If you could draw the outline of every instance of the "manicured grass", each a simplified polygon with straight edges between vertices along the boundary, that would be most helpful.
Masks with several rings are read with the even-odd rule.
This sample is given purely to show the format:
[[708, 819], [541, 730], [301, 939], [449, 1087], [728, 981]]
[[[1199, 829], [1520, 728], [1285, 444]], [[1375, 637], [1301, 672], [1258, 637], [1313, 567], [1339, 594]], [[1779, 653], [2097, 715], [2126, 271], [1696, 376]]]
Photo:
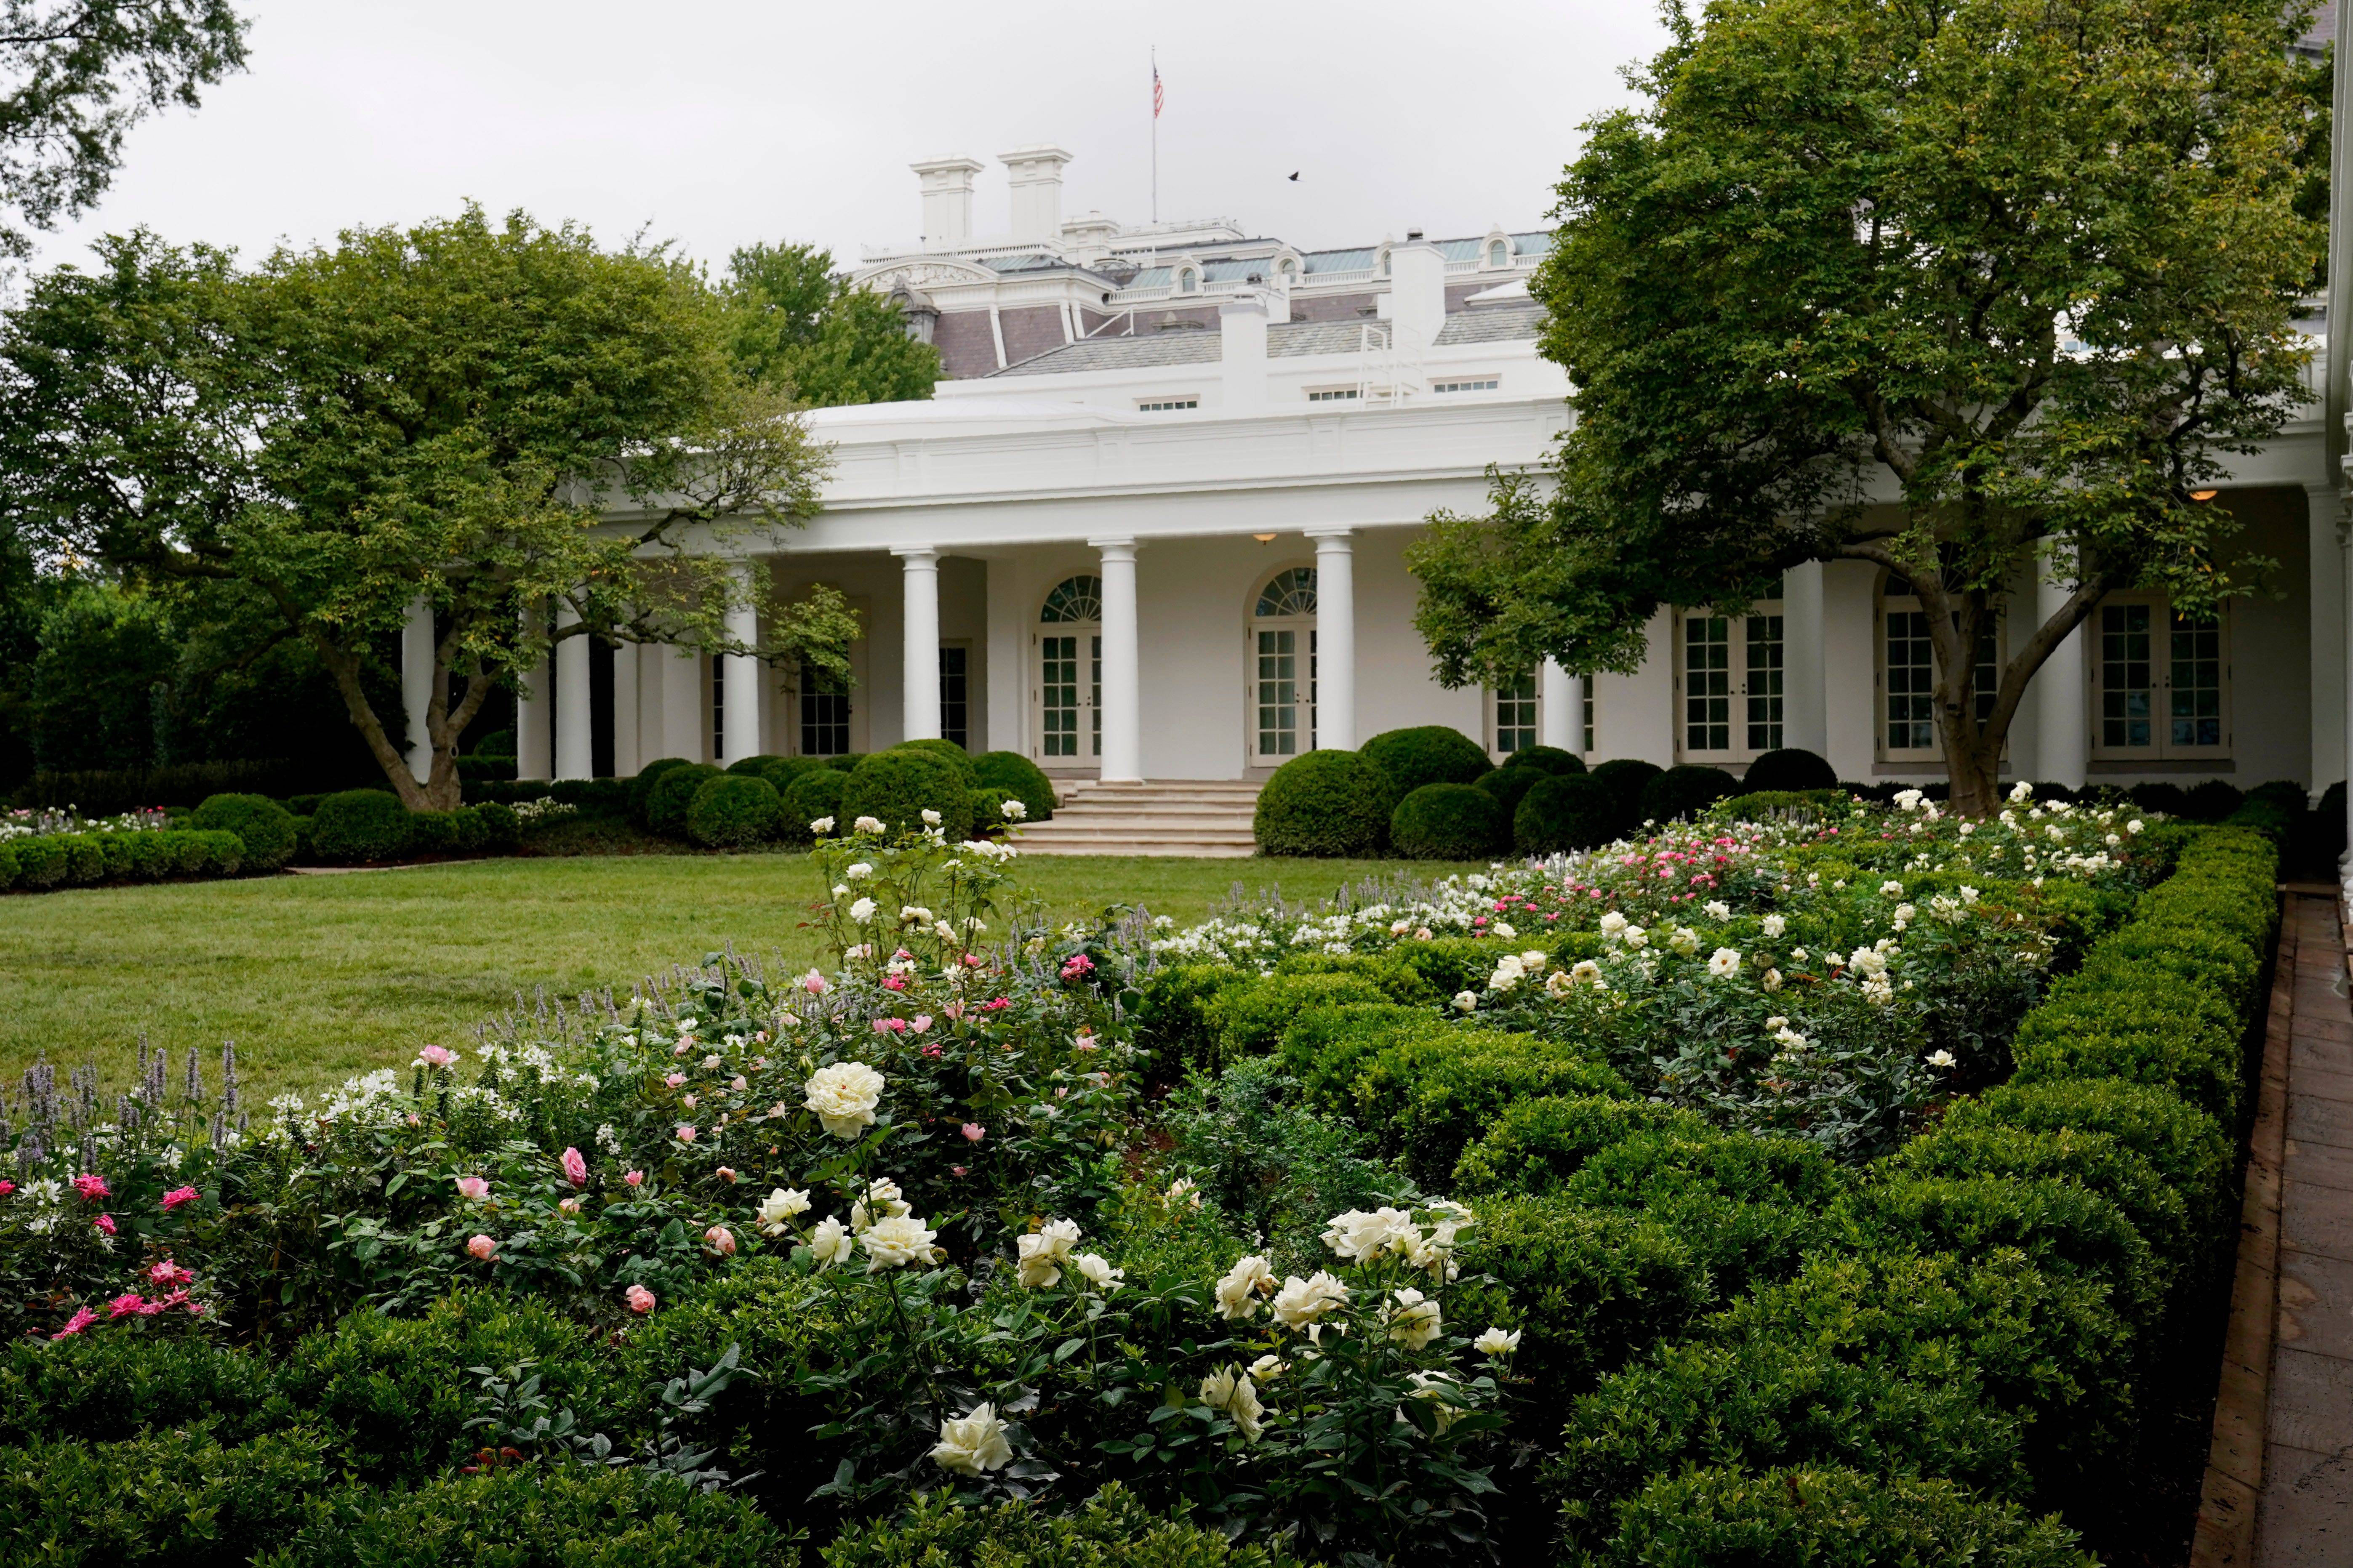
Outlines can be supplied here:
[[[523, 987], [563, 994], [629, 983], [733, 942], [737, 949], [807, 963], [819, 956], [808, 932], [797, 929], [817, 884], [802, 855], [643, 856], [503, 860], [348, 874], [80, 890], [0, 898], [0, 1071], [10, 1080], [42, 1050], [58, 1067], [94, 1061], [111, 1085], [128, 1081], [139, 1033], [175, 1054], [201, 1047], [216, 1089], [219, 1042], [236, 1039], [242, 1079], [269, 1091], [311, 1089], [375, 1068], [406, 1064], [422, 1044], [470, 1045], [478, 1024]], [[1432, 877], [1465, 868], [1426, 862], [1041, 858], [1019, 862], [1020, 880], [1059, 918], [1077, 917], [1112, 902], [1138, 902], [1183, 924], [1197, 921], [1238, 882], [1307, 900], [1368, 875]]]

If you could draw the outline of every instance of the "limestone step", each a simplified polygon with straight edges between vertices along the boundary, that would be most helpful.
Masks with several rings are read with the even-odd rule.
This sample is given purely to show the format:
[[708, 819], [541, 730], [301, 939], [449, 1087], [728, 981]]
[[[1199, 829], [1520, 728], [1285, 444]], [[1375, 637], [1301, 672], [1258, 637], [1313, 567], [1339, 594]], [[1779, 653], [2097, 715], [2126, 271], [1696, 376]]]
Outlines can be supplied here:
[[1050, 820], [1027, 826], [1017, 841], [1024, 853], [1042, 855], [1145, 855], [1240, 858], [1255, 852], [1251, 821], [1260, 784], [1254, 780], [1107, 782], [1070, 778], [1056, 783], [1061, 804]]

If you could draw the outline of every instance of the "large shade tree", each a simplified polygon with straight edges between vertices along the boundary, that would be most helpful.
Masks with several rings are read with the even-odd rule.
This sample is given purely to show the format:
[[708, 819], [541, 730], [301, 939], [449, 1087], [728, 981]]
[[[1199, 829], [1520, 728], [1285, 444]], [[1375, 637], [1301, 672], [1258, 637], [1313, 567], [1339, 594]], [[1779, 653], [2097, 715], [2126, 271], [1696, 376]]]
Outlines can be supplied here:
[[[1445, 681], [1502, 680], [1549, 656], [1573, 669], [1633, 669], [1646, 654], [1645, 624], [1662, 605], [1740, 606], [1806, 561], [1862, 561], [1908, 580], [1926, 611], [1935, 659], [1934, 718], [1959, 808], [1989, 809], [2006, 738], [2032, 674], [2107, 592], [2153, 587], [2194, 618], [2255, 585], [2264, 563], [2232, 555], [2229, 512], [2207, 502], [2226, 457], [2274, 436], [2301, 400], [2307, 352], [2291, 321], [2323, 245], [2321, 226], [2296, 204], [2311, 103], [2287, 45], [2302, 21], [2274, 0], [1715, 0], [1699, 18], [1671, 6], [1673, 42], [1633, 79], [1640, 104], [1598, 119], [1559, 189], [1558, 238], [1534, 287], [1549, 311], [1542, 349], [1570, 372], [1577, 420], [1547, 475], [1500, 480], [1488, 516], [1439, 518], [1412, 559], [1424, 588], [1418, 619]], [[1994, 691], [1978, 692], [1975, 653], [2003, 614], [2010, 630]], [[2047, 617], [2019, 587], [2041, 574], [2072, 590]]]
[[888, 297], [851, 286], [827, 249], [801, 244], [757, 244], [734, 250], [718, 289], [730, 310], [731, 347], [740, 369], [758, 384], [789, 391], [803, 402], [819, 407], [929, 397], [942, 370], [937, 349], [909, 336], [905, 319]]
[[[601, 250], [586, 233], [470, 211], [449, 221], [346, 233], [333, 247], [282, 251], [249, 272], [217, 252], [171, 247], [144, 234], [104, 243], [92, 271], [62, 268], [40, 279], [0, 334], [0, 507], [22, 536], [145, 583], [226, 580], [250, 587], [332, 673], [352, 721], [411, 808], [445, 810], [459, 802], [457, 740], [497, 685], [513, 682], [566, 637], [681, 644], [845, 676], [855, 619], [829, 589], [778, 604], [730, 560], [762, 533], [812, 516], [827, 460], [788, 398], [748, 384], [730, 362], [725, 309], [685, 268], [641, 252]], [[436, 626], [426, 732], [430, 774], [417, 783], [401, 747], [402, 715], [382, 711], [364, 675], [423, 600]], [[729, 634], [730, 611], [760, 610], [757, 647]]]

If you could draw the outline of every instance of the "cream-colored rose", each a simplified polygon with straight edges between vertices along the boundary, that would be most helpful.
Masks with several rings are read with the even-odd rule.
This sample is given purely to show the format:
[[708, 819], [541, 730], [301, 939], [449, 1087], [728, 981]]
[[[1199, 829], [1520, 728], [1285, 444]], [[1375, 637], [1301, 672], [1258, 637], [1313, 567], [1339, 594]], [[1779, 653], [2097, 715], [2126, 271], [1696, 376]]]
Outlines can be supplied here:
[[920, 1219], [911, 1215], [892, 1215], [881, 1218], [858, 1239], [869, 1254], [869, 1273], [930, 1260], [935, 1233]]
[[1318, 1322], [1325, 1314], [1346, 1304], [1350, 1294], [1347, 1285], [1327, 1272], [1320, 1270], [1305, 1280], [1294, 1276], [1286, 1280], [1277, 1293], [1272, 1307], [1274, 1316], [1285, 1326], [1298, 1331]]
[[758, 1206], [757, 1216], [763, 1230], [772, 1236], [783, 1233], [791, 1219], [809, 1210], [811, 1205], [807, 1193], [802, 1190], [779, 1188], [773, 1189], [770, 1195]]
[[875, 1110], [886, 1081], [882, 1074], [862, 1062], [839, 1062], [818, 1069], [805, 1084], [805, 1108], [818, 1114], [827, 1133], [844, 1140], [856, 1139], [875, 1121]]
[[992, 1404], [983, 1402], [962, 1417], [942, 1419], [939, 1441], [929, 1454], [935, 1463], [951, 1472], [976, 1478], [1010, 1463], [1012, 1457], [1006, 1424], [997, 1415]]
[[1410, 1351], [1421, 1350], [1439, 1335], [1443, 1326], [1440, 1304], [1426, 1298], [1417, 1289], [1404, 1287], [1394, 1293], [1395, 1307], [1388, 1315], [1389, 1338]]
[[1255, 1441], [1263, 1430], [1263, 1407], [1250, 1376], [1236, 1365], [1228, 1364], [1203, 1380], [1198, 1393], [1204, 1405], [1228, 1415], [1248, 1441]]
[[819, 1222], [814, 1229], [809, 1245], [812, 1255], [821, 1268], [845, 1262], [854, 1254], [855, 1243], [850, 1234], [839, 1219], [829, 1216]]
[[1277, 1282], [1267, 1258], [1254, 1255], [1243, 1257], [1217, 1284], [1215, 1289], [1219, 1315], [1229, 1320], [1249, 1320], [1260, 1307], [1259, 1295], [1274, 1288]]

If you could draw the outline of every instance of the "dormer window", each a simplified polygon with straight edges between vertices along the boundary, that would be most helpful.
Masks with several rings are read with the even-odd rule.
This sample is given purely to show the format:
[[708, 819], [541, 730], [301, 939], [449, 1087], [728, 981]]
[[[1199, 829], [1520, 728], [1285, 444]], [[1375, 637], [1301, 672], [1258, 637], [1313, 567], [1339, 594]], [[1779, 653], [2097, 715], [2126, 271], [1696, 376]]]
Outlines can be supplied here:
[[1190, 266], [1178, 269], [1176, 291], [1181, 294], [1193, 294], [1199, 290], [1199, 273]]
[[1487, 248], [1488, 265], [1491, 268], [1499, 269], [1506, 268], [1510, 262], [1510, 247], [1508, 242], [1503, 239], [1494, 239], [1490, 242]]
[[1297, 280], [1298, 269], [1296, 261], [1289, 258], [1284, 258], [1278, 263], [1277, 275], [1280, 280], [1287, 286], [1295, 284]]
[[1391, 260], [1389, 249], [1386, 246], [1379, 251], [1377, 260], [1377, 271], [1378, 276], [1385, 278], [1391, 276]]

